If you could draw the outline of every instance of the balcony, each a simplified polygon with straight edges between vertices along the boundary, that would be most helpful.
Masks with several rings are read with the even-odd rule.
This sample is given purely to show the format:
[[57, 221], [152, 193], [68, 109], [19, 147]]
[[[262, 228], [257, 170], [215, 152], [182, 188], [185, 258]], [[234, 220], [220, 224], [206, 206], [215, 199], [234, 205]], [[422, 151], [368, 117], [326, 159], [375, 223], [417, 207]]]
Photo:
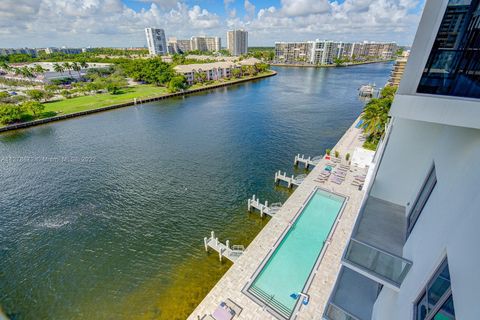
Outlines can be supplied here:
[[324, 319], [331, 320], [371, 320], [373, 307], [379, 292], [380, 287], [378, 283], [346, 267], [342, 267], [324, 313]]
[[353, 233], [342, 260], [342, 264], [381, 284], [397, 291], [411, 266], [411, 262], [403, 258], [402, 259], [403, 247], [406, 237], [406, 228], [405, 207], [371, 196], [369, 196], [360, 211]]

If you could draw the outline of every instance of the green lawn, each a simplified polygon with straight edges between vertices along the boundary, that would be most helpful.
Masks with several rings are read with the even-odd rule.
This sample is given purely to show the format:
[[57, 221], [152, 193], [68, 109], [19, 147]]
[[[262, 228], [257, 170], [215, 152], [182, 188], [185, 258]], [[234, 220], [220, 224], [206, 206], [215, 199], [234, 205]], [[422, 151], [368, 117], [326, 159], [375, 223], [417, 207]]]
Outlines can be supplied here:
[[131, 101], [135, 98], [146, 98], [169, 93], [166, 88], [149, 85], [140, 85], [138, 86], [125, 88], [121, 90], [122, 93], [114, 95], [108, 93], [89, 96], [82, 96], [69, 99], [46, 103], [45, 104], [44, 116], [49, 117], [54, 112], [58, 114], [66, 114], [89, 110], [126, 102]]
[[[126, 88], [123, 88], [119, 94], [113, 95], [108, 93], [85, 96], [81, 96], [52, 102], [44, 103], [45, 109], [37, 118], [49, 118], [58, 115], [69, 114], [83, 111], [96, 109], [112, 105], [133, 101], [134, 98], [141, 99], [169, 94], [167, 87], [159, 87], [152, 85], [139, 85]], [[254, 78], [254, 77], [245, 76], [240, 79], [232, 79], [221, 81], [214, 81], [207, 84], [195, 84], [188, 89], [194, 89], [217, 85], [221, 83], [227, 83], [245, 79]], [[24, 113], [20, 122], [26, 122], [35, 120], [32, 114]], [[273, 73], [272, 71], [267, 71], [258, 74], [256, 77]], [[0, 123], [0, 127], [5, 126]]]

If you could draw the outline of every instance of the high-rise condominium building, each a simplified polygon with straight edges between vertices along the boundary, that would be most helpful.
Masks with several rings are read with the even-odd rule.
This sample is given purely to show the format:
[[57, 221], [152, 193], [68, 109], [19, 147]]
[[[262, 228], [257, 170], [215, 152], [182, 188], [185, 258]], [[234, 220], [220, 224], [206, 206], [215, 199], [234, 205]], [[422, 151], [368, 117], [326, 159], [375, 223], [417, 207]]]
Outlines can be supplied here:
[[192, 37], [191, 40], [191, 44], [192, 50], [206, 51], [210, 51], [217, 52], [221, 50], [221, 38], [219, 37]]
[[275, 47], [276, 61], [286, 63], [305, 62], [313, 64], [333, 64], [336, 58], [345, 58], [359, 60], [368, 58], [387, 59], [391, 59], [395, 56], [397, 49], [397, 44], [393, 42], [381, 43], [371, 42], [355, 43], [351, 43], [323, 40], [318, 39], [314, 41], [296, 42], [276, 42]]
[[408, 57], [410, 52], [408, 51], [404, 51], [402, 55], [396, 59], [391, 75], [388, 81], [388, 85], [392, 86], [396, 86], [398, 87], [405, 71], [406, 63], [407, 65]]
[[166, 40], [165, 33], [163, 29], [151, 28], [146, 28], [145, 30], [149, 52], [150, 55], [164, 55], [168, 53]]
[[353, 229], [342, 258], [342, 265], [324, 312], [324, 318], [330, 320], [347, 319], [370, 320], [427, 320], [480, 319], [480, 305], [478, 301], [480, 251], [480, 170], [478, 164], [480, 150], [480, 0], [428, 0], [426, 4], [404, 74], [390, 112], [391, 120], [377, 151], [365, 183], [366, 192]]
[[227, 48], [230, 53], [231, 54], [235, 56], [240, 56], [238, 55], [246, 54], [248, 50], [248, 32], [244, 30], [232, 30], [227, 32]]

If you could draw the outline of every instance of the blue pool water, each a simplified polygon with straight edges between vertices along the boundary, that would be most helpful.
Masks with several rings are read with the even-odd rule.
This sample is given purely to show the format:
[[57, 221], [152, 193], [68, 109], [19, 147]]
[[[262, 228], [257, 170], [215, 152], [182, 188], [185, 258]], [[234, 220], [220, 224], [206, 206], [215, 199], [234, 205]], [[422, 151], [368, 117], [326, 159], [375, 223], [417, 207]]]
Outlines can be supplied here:
[[286, 234], [250, 287], [248, 291], [268, 305], [280, 314], [288, 318], [294, 310], [296, 301], [289, 296], [293, 293], [302, 292], [327, 238], [342, 208], [345, 198], [322, 190], [317, 190]]

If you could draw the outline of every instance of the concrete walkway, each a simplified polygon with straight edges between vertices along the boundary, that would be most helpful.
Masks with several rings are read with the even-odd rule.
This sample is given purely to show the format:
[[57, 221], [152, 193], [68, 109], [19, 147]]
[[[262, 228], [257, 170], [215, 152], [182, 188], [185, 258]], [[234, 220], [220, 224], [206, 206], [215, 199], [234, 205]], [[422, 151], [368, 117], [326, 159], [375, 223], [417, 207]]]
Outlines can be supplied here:
[[[243, 254], [219, 281], [189, 317], [190, 320], [202, 319], [213, 312], [221, 302], [230, 299], [243, 308], [242, 313], [233, 319], [274, 319], [276, 318], [244, 294], [242, 290], [273, 247], [294, 216], [316, 187], [320, 187], [347, 197], [347, 201], [341, 218], [333, 234], [331, 242], [326, 251], [309, 288], [310, 301], [307, 306], [303, 306], [297, 314], [292, 316], [292, 319], [322, 319], [323, 310], [335, 283], [336, 276], [340, 268], [340, 260], [356, 219], [364, 192], [351, 184], [357, 169], [353, 168], [347, 174], [345, 181], [339, 185], [334, 183], [329, 180], [324, 183], [314, 181], [319, 175], [328, 161], [322, 159], [253, 241], [248, 247]], [[337, 150], [343, 159], [347, 152], [352, 156], [356, 147], [360, 147], [364, 143], [359, 139], [362, 134], [361, 129], [354, 128], [358, 118], [331, 151]], [[365, 171], [358, 169], [358, 173]]]

